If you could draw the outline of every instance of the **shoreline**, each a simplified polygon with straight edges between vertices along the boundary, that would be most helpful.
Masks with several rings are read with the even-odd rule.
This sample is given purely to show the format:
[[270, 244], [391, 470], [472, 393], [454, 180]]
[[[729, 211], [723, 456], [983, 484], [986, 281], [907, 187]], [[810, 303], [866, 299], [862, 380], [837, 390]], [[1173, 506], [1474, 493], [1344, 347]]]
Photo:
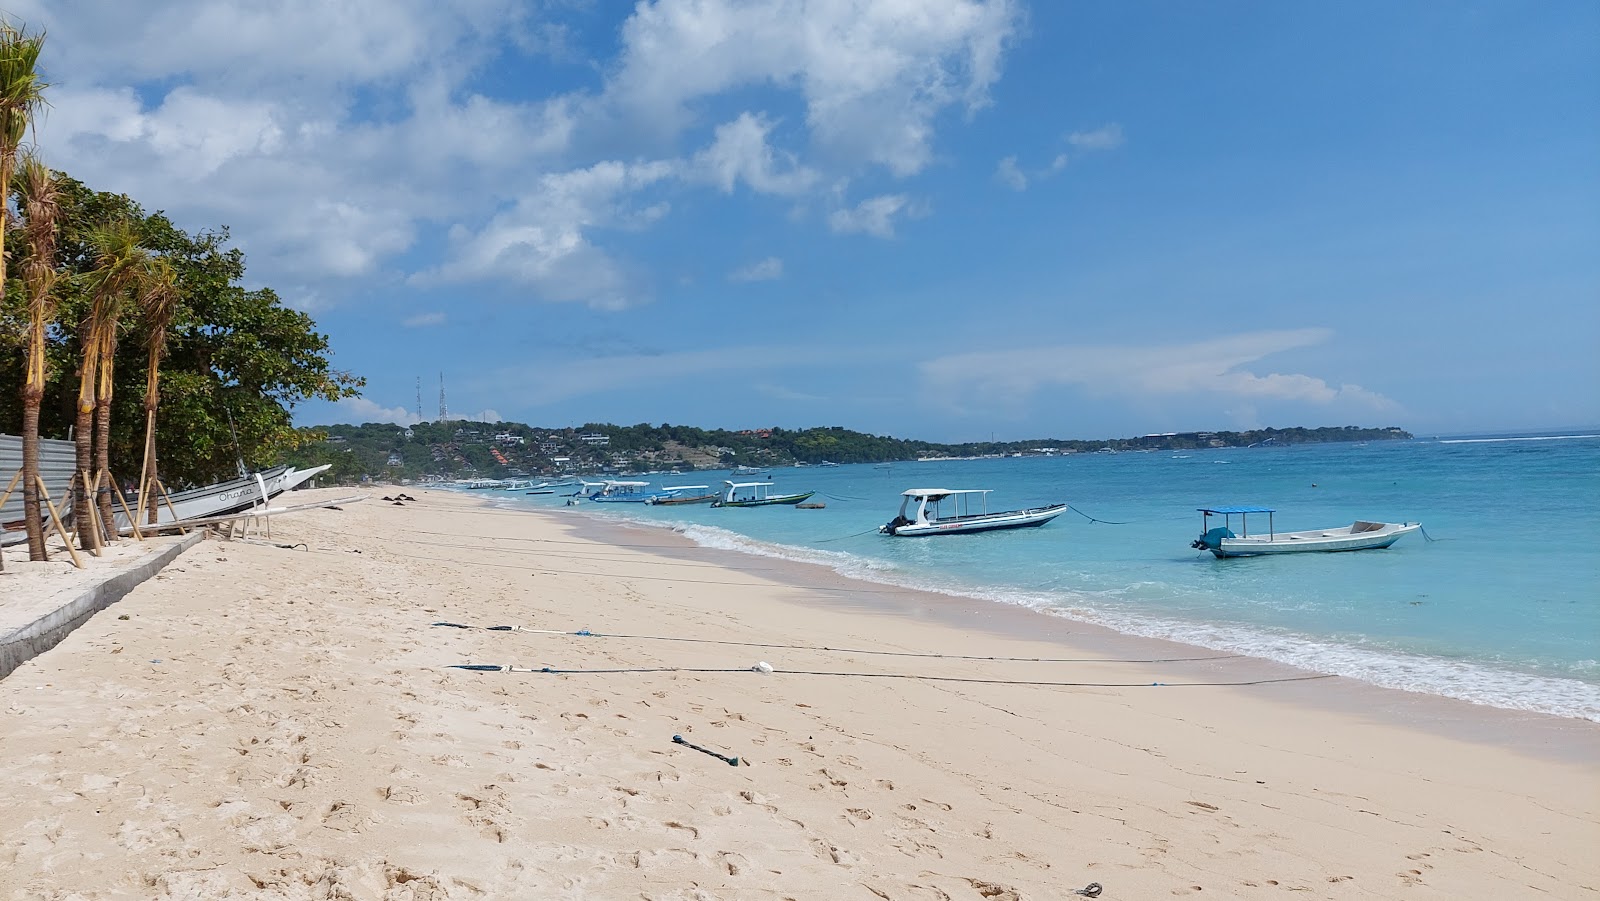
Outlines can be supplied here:
[[[589, 518], [492, 510], [468, 497], [415, 489], [419, 503], [308, 510], [273, 522], [274, 540], [206, 541], [0, 683], [1, 898], [438, 899], [522, 898], [1049, 898], [1094, 881], [1113, 899], [1191, 895], [1446, 899], [1537, 894], [1600, 898], [1600, 780], [1591, 763], [1459, 739], [1309, 702], [1335, 680], [1226, 688], [1147, 685], [1259, 669], [1259, 661], [1117, 662], [1119, 650], [1155, 647], [1018, 609], [981, 616], [942, 596], [860, 591], [843, 577], [802, 567], [743, 565], [636, 530], [594, 542]], [[451, 667], [488, 664], [518, 669], [485, 673]]]
[[[1567, 763], [1584, 763], [1600, 759], [1600, 724], [1584, 718], [1500, 707], [1431, 693], [1388, 687], [1349, 677], [1321, 673], [1279, 661], [1162, 638], [1118, 631], [1111, 627], [1021, 605], [854, 578], [823, 564], [702, 545], [668, 525], [617, 519], [566, 508], [498, 507], [492, 499], [476, 499], [490, 509], [551, 515], [560, 520], [570, 514], [576, 534], [601, 543], [615, 544], [617, 538], [640, 534], [665, 539], [653, 552], [686, 560], [714, 560], [734, 571], [756, 572], [798, 589], [823, 591], [816, 599], [845, 610], [932, 619], [955, 628], [978, 629], [1003, 638], [1036, 637], [1106, 657], [1143, 659], [1227, 655], [1226, 671], [1242, 680], [1281, 679], [1310, 675], [1323, 677], [1295, 692], [1282, 685], [1284, 704], [1310, 704], [1333, 713], [1368, 718], [1379, 724], [1425, 729], [1440, 736], [1499, 747]], [[855, 605], [838, 599], [846, 593], [865, 598]]]

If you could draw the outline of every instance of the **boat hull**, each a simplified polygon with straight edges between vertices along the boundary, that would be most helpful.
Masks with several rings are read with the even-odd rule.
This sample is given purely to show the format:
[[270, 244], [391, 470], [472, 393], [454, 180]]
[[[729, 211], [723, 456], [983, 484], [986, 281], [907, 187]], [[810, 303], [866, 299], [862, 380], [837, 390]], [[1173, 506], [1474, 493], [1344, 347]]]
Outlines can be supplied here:
[[719, 500], [712, 503], [712, 507], [754, 507], [774, 505], [796, 505], [810, 498], [816, 492], [807, 492], [807, 493], [749, 500]]
[[[1421, 530], [1420, 523], [1358, 523], [1353, 527], [1277, 534], [1266, 537], [1222, 538], [1215, 547], [1207, 547], [1217, 558], [1226, 558], [1304, 553], [1326, 553], [1388, 548], [1405, 535]], [[1357, 530], [1362, 526], [1379, 526], [1375, 528]]]
[[684, 497], [653, 498], [645, 502], [652, 505], [665, 505], [669, 506], [703, 504], [711, 503], [717, 500], [718, 495], [713, 493], [699, 496]]
[[915, 522], [883, 526], [882, 533], [896, 537], [928, 537], [940, 535], [972, 534], [983, 532], [1038, 527], [1047, 523], [1068, 510], [1067, 504], [1046, 507], [992, 514], [983, 514], [947, 520], [937, 520], [926, 522]]

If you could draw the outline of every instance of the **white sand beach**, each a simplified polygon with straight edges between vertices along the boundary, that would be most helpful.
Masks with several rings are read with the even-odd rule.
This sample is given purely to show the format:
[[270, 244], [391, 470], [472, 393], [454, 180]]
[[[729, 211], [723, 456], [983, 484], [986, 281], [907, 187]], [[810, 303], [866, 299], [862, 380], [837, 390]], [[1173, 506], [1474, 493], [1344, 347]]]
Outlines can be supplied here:
[[[0, 898], [55, 899], [1062, 899], [1095, 882], [1105, 898], [1600, 898], [1600, 724], [1502, 712], [1327, 679], [1224, 686], [1307, 675], [1272, 664], [1108, 633], [1042, 614], [846, 581], [826, 571], [699, 549], [664, 531], [603, 528], [571, 511], [516, 513], [486, 509], [473, 497], [408, 489], [418, 501], [400, 507], [378, 500], [276, 518], [272, 542], [207, 540], [0, 683]], [[611, 672], [471, 672], [450, 663]], [[565, 634], [439, 627], [513, 625]], [[673, 741], [673, 735], [740, 761], [739, 766]]]

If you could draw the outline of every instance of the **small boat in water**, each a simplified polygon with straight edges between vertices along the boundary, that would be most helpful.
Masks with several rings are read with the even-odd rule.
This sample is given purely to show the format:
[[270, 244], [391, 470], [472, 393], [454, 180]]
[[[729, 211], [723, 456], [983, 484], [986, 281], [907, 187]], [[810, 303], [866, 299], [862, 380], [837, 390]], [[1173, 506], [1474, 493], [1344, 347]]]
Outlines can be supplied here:
[[796, 505], [810, 498], [815, 492], [777, 495], [771, 494], [772, 482], [742, 482], [724, 481], [725, 489], [721, 497], [712, 503], [712, 507], [751, 507], [773, 505]]
[[[1195, 549], [1209, 551], [1219, 558], [1310, 552], [1333, 552], [1388, 548], [1403, 536], [1422, 529], [1419, 522], [1390, 523], [1358, 520], [1347, 526], [1291, 532], [1277, 533], [1272, 520], [1273, 509], [1257, 506], [1235, 505], [1198, 509], [1202, 514], [1202, 534], [1190, 545]], [[1263, 513], [1269, 515], [1269, 528], [1266, 534], [1249, 535], [1247, 515]], [[1231, 518], [1240, 515], [1241, 535], [1233, 533]], [[1210, 527], [1210, 516], [1224, 516], [1224, 525]]]
[[[986, 508], [988, 489], [969, 489], [915, 488], [902, 492], [903, 501], [898, 515], [878, 529], [881, 534], [902, 537], [960, 534], [1041, 526], [1068, 510], [1066, 502], [1027, 509], [990, 513]], [[976, 512], [971, 509], [974, 503], [980, 508]]]
[[645, 481], [617, 480], [605, 480], [599, 490], [590, 495], [587, 499], [592, 502], [607, 503], [645, 503], [656, 494], [646, 490], [650, 483]]
[[689, 505], [715, 502], [720, 495], [711, 491], [709, 485], [688, 485], [686, 486], [664, 486], [660, 492], [647, 499], [645, 503], [652, 505]]

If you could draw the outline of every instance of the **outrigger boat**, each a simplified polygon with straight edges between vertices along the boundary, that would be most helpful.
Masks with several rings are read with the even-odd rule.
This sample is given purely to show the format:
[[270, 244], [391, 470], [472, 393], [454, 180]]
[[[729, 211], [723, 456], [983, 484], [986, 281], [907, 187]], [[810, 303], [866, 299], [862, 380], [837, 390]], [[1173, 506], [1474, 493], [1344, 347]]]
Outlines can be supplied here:
[[751, 507], [771, 505], [796, 505], [811, 497], [816, 492], [780, 495], [770, 494], [773, 482], [742, 482], [724, 481], [725, 489], [721, 497], [712, 503], [712, 507]]
[[[1235, 505], [1198, 509], [1202, 514], [1202, 535], [1191, 544], [1194, 549], [1211, 551], [1218, 558], [1309, 552], [1333, 552], [1388, 548], [1400, 538], [1422, 528], [1420, 522], [1389, 523], [1357, 520], [1350, 525], [1323, 529], [1277, 533], [1272, 520], [1273, 509], [1257, 506]], [[1269, 531], [1264, 535], [1249, 535], [1247, 515], [1263, 513], [1269, 515]], [[1241, 534], [1236, 536], [1231, 527], [1233, 514], [1241, 517]], [[1210, 527], [1210, 516], [1224, 516], [1224, 525]]]
[[[914, 488], [902, 492], [903, 501], [898, 515], [878, 529], [881, 534], [902, 537], [960, 534], [1041, 526], [1068, 510], [1066, 503], [1002, 512], [988, 513], [986, 503], [990, 489], [970, 489]], [[944, 516], [941, 506], [948, 502], [951, 513]], [[976, 513], [971, 510], [974, 500], [980, 509]]]
[[[235, 513], [259, 506], [265, 507], [271, 499], [304, 483], [330, 468], [331, 464], [322, 465], [304, 470], [284, 465], [222, 482], [161, 496], [157, 506], [157, 523], [162, 525]], [[113, 520], [119, 532], [132, 533], [126, 514], [118, 512]], [[147, 515], [135, 497], [129, 500], [139, 512], [140, 527], [147, 526]]]
[[685, 486], [664, 486], [661, 491], [644, 502], [651, 505], [688, 505], [715, 502], [720, 495], [710, 491], [709, 485], [687, 485]]

